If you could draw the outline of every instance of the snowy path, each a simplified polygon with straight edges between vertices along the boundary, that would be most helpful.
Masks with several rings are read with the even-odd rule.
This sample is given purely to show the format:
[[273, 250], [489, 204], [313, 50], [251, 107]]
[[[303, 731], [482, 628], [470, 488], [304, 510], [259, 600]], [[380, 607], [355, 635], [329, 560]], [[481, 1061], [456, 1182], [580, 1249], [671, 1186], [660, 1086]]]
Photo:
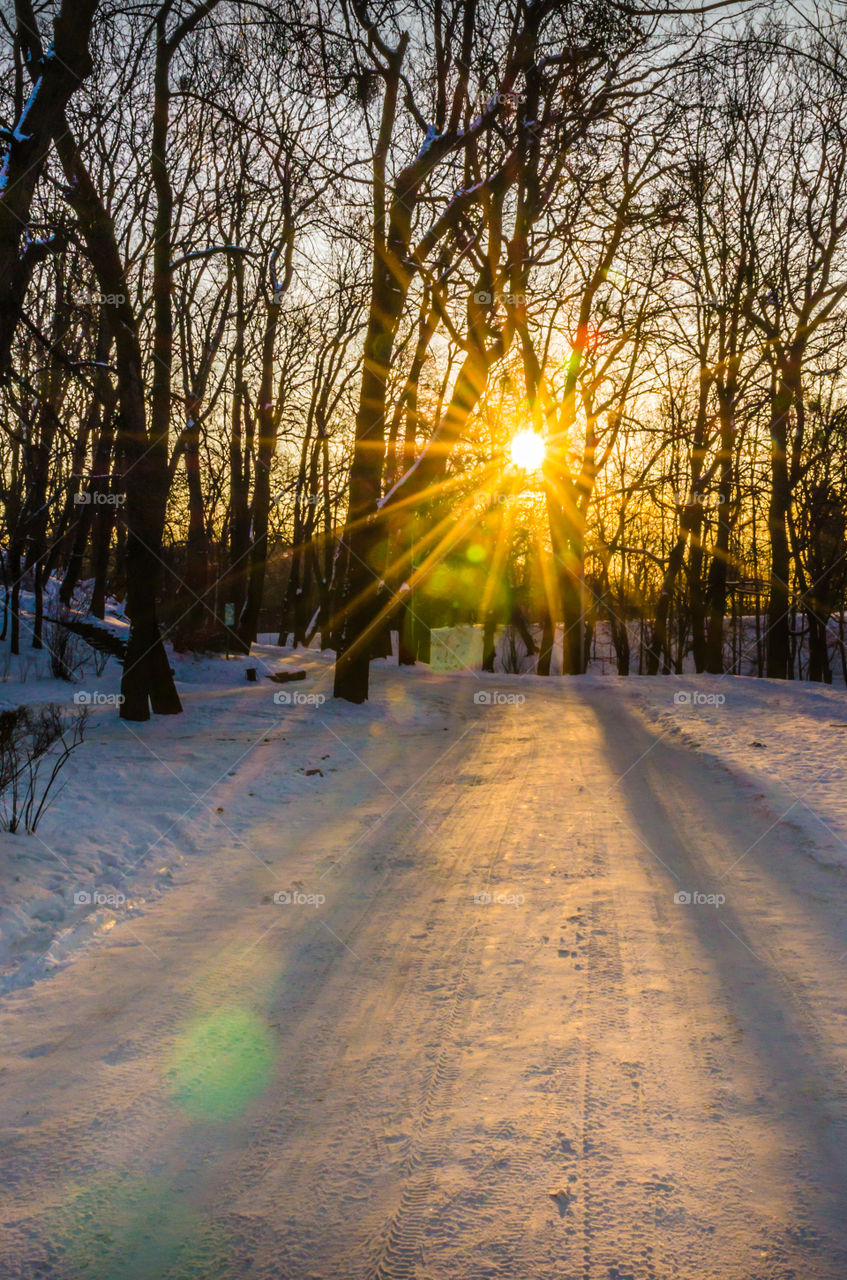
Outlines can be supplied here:
[[[228, 819], [216, 838], [197, 816], [203, 856], [174, 888], [55, 974], [0, 1001], [3, 1219], [1, 1279], [179, 1280], [242, 1277], [290, 1280], [435, 1280], [509, 1277], [524, 1280], [842, 1280], [847, 1273], [846, 1009], [847, 889], [844, 873], [808, 858], [805, 835], [740, 787], [718, 763], [649, 725], [622, 684], [523, 681], [524, 705], [474, 706], [475, 688], [515, 689], [506, 679], [433, 678], [381, 670], [368, 708], [304, 711], [303, 748], [271, 735], [248, 753], [256, 691], [230, 698], [232, 765], [205, 800]], [[725, 895], [724, 904], [675, 904], [677, 891]], [[286, 890], [327, 899], [276, 905], [272, 894]], [[307, 756], [321, 772], [291, 776]], [[167, 734], [156, 745], [167, 763]]]

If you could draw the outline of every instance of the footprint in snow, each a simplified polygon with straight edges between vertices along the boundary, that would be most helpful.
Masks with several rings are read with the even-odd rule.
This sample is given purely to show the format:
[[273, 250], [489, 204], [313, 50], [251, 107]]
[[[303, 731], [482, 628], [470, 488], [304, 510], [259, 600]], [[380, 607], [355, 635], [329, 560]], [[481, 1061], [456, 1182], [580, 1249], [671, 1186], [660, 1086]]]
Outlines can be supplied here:
[[564, 1188], [559, 1189], [548, 1193], [550, 1197], [556, 1204], [561, 1218], [565, 1217], [570, 1206], [572, 1195]]

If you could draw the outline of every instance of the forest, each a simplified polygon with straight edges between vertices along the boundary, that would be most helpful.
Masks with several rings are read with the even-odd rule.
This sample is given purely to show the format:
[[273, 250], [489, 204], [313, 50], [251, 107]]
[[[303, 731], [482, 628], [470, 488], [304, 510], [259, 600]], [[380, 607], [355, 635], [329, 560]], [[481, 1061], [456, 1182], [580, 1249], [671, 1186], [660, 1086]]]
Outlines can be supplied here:
[[[597, 624], [606, 624], [620, 671], [725, 671], [745, 655], [758, 675], [828, 681], [845, 667], [845, 297], [847, 293], [847, 47], [839, 6], [707, 5], [694, 9], [548, 0], [408, 0], [406, 4], [168, 3], [59, 5], [18, 4], [5, 16], [0, 213], [0, 402], [4, 615], [13, 648], [44, 645], [44, 583], [61, 577], [57, 616], [102, 618], [107, 597], [124, 601], [131, 628], [120, 713], [131, 720], [180, 710], [162, 642], [187, 650], [248, 650], [260, 632], [336, 651], [335, 694], [357, 702], [367, 697], [369, 661], [398, 633], [400, 662], [427, 661], [431, 627], [456, 622], [518, 627], [544, 675], [560, 624], [563, 673], [584, 671]], [[543, 441], [531, 467], [512, 460], [509, 442], [522, 434]], [[34, 591], [34, 614], [21, 616], [21, 582]]]
[[847, 4], [842, 0], [0, 0], [0, 1280], [843, 1280], [847, 1275], [847, 1016], [847, 632]]

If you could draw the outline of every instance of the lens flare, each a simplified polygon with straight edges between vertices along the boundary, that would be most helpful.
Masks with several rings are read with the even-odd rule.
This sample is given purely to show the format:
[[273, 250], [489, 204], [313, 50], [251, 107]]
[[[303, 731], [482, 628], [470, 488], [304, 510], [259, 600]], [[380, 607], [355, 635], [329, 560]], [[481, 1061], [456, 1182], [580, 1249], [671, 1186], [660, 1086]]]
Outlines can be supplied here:
[[512, 438], [509, 451], [511, 460], [516, 466], [528, 472], [540, 470], [543, 464], [545, 455], [545, 442], [541, 436], [530, 430], [525, 430], [518, 433]]
[[210, 1015], [200, 1017], [188, 1026], [174, 1046], [168, 1073], [172, 1094], [189, 1115], [196, 1118], [228, 1119], [240, 1114], [254, 1097], [263, 1091], [270, 1081], [273, 1065], [274, 1043], [269, 1028], [249, 1010], [235, 1007], [221, 1009]]

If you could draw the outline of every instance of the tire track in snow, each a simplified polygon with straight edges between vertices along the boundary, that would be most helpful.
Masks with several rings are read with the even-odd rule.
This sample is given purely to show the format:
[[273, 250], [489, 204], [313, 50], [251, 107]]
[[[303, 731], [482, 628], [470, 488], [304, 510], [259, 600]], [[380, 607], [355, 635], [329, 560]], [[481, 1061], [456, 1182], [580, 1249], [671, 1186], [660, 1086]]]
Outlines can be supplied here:
[[[457, 919], [456, 901], [469, 896], [460, 890], [467, 877], [468, 845], [451, 854], [449, 841], [438, 838], [454, 825], [453, 805], [445, 807], [443, 797], [451, 794], [452, 766], [449, 760], [435, 770], [414, 802], [419, 817], [410, 836], [408, 816], [400, 806], [380, 828], [376, 852], [364, 840], [344, 868], [345, 886], [355, 886], [358, 906], [341, 891], [342, 918], [332, 920], [349, 949], [336, 948], [337, 960], [311, 975], [307, 964], [299, 980], [290, 974], [289, 988], [314, 1001], [285, 1048], [283, 1117], [269, 1118], [252, 1140], [250, 1152], [229, 1175], [243, 1187], [255, 1187], [274, 1177], [283, 1150], [286, 1154], [287, 1258], [293, 1274], [306, 1273], [320, 1255], [335, 1276], [336, 1257], [330, 1239], [316, 1237], [314, 1224], [332, 1223], [360, 1198], [350, 1190], [353, 1183], [361, 1184], [360, 1199], [369, 1203], [368, 1181], [385, 1161], [384, 1111], [379, 1094], [392, 1084], [381, 1063], [395, 1046], [406, 1055], [424, 1040], [420, 1025], [428, 1026], [427, 978], [438, 977], [437, 989], [445, 985], [439, 968], [445, 955], [461, 955], [462, 931]], [[377, 1059], [366, 1039], [364, 1060], [356, 1075], [356, 1101], [345, 1112], [343, 1149], [335, 1130], [332, 1110], [317, 1142], [308, 1142], [309, 1129], [320, 1117], [300, 1104], [318, 1093], [328, 1098], [350, 1081], [345, 1052], [362, 1043], [363, 1023], [388, 1028]], [[420, 915], [403, 873], [406, 864], [413, 888], [420, 892], [422, 872], [435, 882], [448, 905], [442, 908], [438, 940], [446, 932], [448, 946], [415, 945], [411, 928], [404, 936], [402, 950], [396, 950], [397, 923], [387, 925], [401, 902], [404, 920]], [[457, 1074], [449, 1059], [444, 1032], [418, 1120], [419, 1127], [430, 1124], [437, 1094], [450, 1088]], [[418, 1213], [418, 1198], [428, 1196], [428, 1186], [408, 1184], [405, 1208]], [[459, 1017], [462, 987], [451, 978], [454, 989], [449, 1025], [452, 1029]], [[422, 1180], [425, 1170], [421, 1154], [407, 1166]], [[408, 858], [381, 855], [380, 849], [405, 849]], [[273, 1014], [278, 1025], [286, 1025], [284, 1002]], [[355, 1238], [345, 1235], [346, 1250], [355, 1253]], [[351, 958], [350, 951], [367, 959], [363, 966]], [[427, 912], [438, 916], [438, 908], [427, 904]], [[434, 858], [431, 837], [440, 853]]]
[[[791, 1152], [794, 1102], [787, 1096], [774, 1109], [771, 1092], [785, 1068], [779, 1015], [765, 1020], [766, 1040], [760, 1044], [761, 1014], [785, 980], [776, 965], [774, 979], [741, 942], [723, 929], [714, 909], [670, 906], [678, 888], [721, 889], [715, 875], [760, 833], [745, 804], [738, 806], [736, 780], [676, 743], [659, 743], [627, 707], [622, 727], [620, 704], [602, 697], [595, 708], [612, 748], [606, 764], [622, 771], [632, 758], [644, 758], [617, 795], [615, 809], [626, 817], [619, 872], [623, 878], [616, 918], [625, 928], [626, 974], [646, 965], [652, 977], [653, 1021], [643, 995], [632, 1009], [634, 1055], [647, 1064], [646, 1137], [655, 1139], [657, 1176], [642, 1180], [646, 1194], [641, 1219], [653, 1217], [653, 1267], [685, 1268], [685, 1274], [717, 1280], [777, 1280], [794, 1273], [808, 1280], [841, 1280], [835, 1240], [828, 1246], [813, 1226], [822, 1220], [823, 1201], [813, 1204], [806, 1195], [807, 1174], [792, 1178], [791, 1163], [816, 1169], [814, 1149]], [[758, 956], [770, 956], [772, 936], [760, 943], [756, 930], [761, 915], [790, 924], [801, 904], [786, 892], [786, 882], [777, 878], [770, 887], [752, 867], [749, 883], [730, 897], [739, 919], [732, 926], [749, 939]], [[620, 1213], [629, 1224], [638, 1224], [638, 1204], [622, 1185]], [[823, 1124], [811, 1105], [800, 1104], [811, 1134]], [[800, 1012], [793, 998], [786, 1005], [812, 1031], [811, 1007]], [[638, 1135], [631, 1132], [626, 1144], [637, 1153]], [[630, 1271], [640, 1280], [642, 1272], [634, 1258]], [[649, 844], [660, 854], [666, 868], [647, 850]], [[820, 1073], [812, 1051], [808, 1067]], [[779, 903], [765, 904], [776, 889]], [[795, 865], [796, 851], [790, 851], [788, 867]]]
[[[471, 895], [465, 886], [462, 956], [456, 973], [454, 998], [438, 1037], [436, 1059], [425, 1086], [416, 1116], [408, 1155], [401, 1174], [403, 1181], [399, 1202], [385, 1228], [381, 1246], [368, 1271], [368, 1280], [413, 1280], [423, 1259], [427, 1209], [431, 1207], [436, 1185], [436, 1172], [443, 1163], [448, 1146], [444, 1132], [451, 1091], [460, 1075], [455, 1063], [457, 1029], [461, 1022], [470, 970], [481, 962], [476, 942], [482, 925], [478, 906], [470, 920]], [[487, 866], [486, 878], [478, 890], [487, 891], [509, 829], [511, 813], [524, 782], [506, 742], [500, 744], [501, 771], [497, 781], [499, 804], [485, 806], [483, 821], [476, 825], [473, 843], [453, 864], [454, 886], [462, 864], [471, 864], [474, 855], [482, 853]], [[512, 773], [506, 782], [508, 796], [503, 795], [503, 771]], [[422, 956], [417, 965], [420, 978], [427, 959]], [[418, 1020], [421, 1014], [416, 1006], [413, 1016]], [[537, 754], [537, 745], [530, 754]]]

